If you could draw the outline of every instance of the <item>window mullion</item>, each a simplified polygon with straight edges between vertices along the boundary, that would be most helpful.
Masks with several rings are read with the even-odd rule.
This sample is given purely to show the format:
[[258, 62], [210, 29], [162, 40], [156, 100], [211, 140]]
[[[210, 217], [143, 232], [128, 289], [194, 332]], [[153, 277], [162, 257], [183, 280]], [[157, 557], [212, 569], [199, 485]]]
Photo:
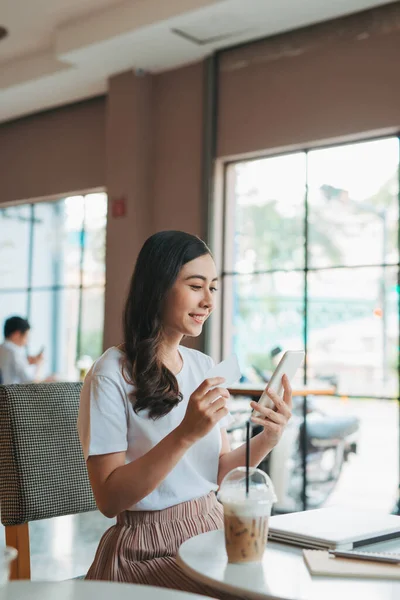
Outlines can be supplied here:
[[84, 211], [82, 227], [80, 234], [80, 278], [79, 293], [78, 316], [78, 323], [77, 342], [76, 357], [76, 361], [78, 361], [81, 355], [82, 333], [82, 322], [83, 300], [83, 290], [84, 268], [84, 255], [86, 239], [86, 202], [84, 196]]
[[27, 285], [27, 319], [30, 320], [31, 316], [31, 309], [32, 301], [31, 297], [32, 291], [33, 267], [33, 259], [34, 237], [34, 224], [35, 210], [35, 206], [32, 202], [30, 205], [30, 220], [29, 240], [28, 251], [28, 262]]

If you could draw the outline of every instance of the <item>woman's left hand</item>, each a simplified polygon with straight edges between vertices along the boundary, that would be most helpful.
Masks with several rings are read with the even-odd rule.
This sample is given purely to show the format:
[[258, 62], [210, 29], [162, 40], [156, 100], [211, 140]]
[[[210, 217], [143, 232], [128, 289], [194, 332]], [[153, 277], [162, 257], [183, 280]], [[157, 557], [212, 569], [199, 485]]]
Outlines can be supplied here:
[[251, 402], [251, 407], [261, 414], [256, 416], [252, 416], [251, 420], [254, 424], [261, 425], [264, 429], [263, 433], [266, 437], [271, 450], [277, 444], [291, 416], [292, 404], [292, 390], [288, 379], [285, 374], [282, 378], [284, 392], [283, 399], [272, 390], [268, 390], [267, 394], [276, 407], [273, 409], [262, 406], [255, 402]]

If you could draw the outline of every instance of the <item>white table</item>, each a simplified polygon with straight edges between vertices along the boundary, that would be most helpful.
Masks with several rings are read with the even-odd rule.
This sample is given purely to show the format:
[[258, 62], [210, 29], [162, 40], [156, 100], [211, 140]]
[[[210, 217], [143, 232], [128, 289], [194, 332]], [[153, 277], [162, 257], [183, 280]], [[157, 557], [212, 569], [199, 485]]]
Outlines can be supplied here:
[[[181, 567], [196, 581], [210, 585], [217, 589], [243, 597], [260, 600], [359, 600], [400, 600], [400, 581], [383, 581], [371, 579], [332, 578], [311, 576], [303, 560], [301, 549], [282, 544], [268, 543], [262, 563], [237, 565], [227, 563], [223, 530], [218, 530], [202, 534], [184, 542], [179, 550], [178, 561]], [[400, 551], [400, 542], [397, 540], [374, 545], [374, 551]], [[364, 549], [372, 549], [366, 545]]]
[[0, 590], [0, 600], [11, 600], [205, 600], [203, 596], [150, 586], [131, 584], [114, 583], [93, 581], [72, 581], [44, 583], [27, 581], [12, 581]]

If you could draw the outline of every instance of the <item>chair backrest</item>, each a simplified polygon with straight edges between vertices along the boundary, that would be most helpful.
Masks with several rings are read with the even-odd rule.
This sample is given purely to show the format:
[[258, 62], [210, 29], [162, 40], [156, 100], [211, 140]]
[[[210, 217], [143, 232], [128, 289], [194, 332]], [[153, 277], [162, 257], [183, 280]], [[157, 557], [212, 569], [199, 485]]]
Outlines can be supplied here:
[[[18, 526], [36, 520], [89, 511], [96, 509], [77, 432], [76, 424], [78, 412], [81, 382], [14, 385], [0, 385], [0, 503], [1, 521], [6, 527], [7, 537], [7, 526]], [[8, 541], [13, 544], [12, 535]]]

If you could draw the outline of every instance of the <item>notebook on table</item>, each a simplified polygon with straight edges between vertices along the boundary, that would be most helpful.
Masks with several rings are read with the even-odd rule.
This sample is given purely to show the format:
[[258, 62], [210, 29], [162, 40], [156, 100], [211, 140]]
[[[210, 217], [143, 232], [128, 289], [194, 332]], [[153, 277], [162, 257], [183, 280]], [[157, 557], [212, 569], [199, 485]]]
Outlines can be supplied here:
[[400, 538], [400, 516], [392, 515], [381, 512], [340, 507], [328, 507], [320, 509], [274, 516], [270, 518], [269, 537], [270, 541], [286, 543], [306, 548], [326, 550], [331, 549], [351, 549], [365, 545], [393, 539]]
[[400, 567], [399, 565], [370, 562], [360, 560], [339, 558], [331, 556], [327, 551], [313, 550], [303, 550], [303, 556], [306, 564], [311, 574], [316, 576], [339, 577], [351, 577], [375, 579], [387, 579], [400, 580]]

